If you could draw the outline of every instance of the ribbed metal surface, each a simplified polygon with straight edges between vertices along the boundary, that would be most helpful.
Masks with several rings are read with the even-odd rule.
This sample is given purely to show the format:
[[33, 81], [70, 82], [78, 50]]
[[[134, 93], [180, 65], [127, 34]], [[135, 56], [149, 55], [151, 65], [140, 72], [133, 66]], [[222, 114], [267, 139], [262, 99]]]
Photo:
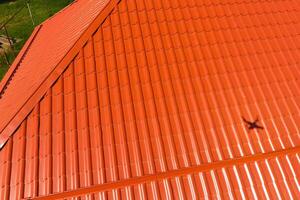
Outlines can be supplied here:
[[6, 116], [0, 118], [0, 132], [9, 125], [10, 121], [20, 110], [25, 103], [45, 80], [70, 50], [74, 44], [82, 35], [87, 28], [95, 19], [108, 3], [109, 0], [81, 0], [76, 1], [67, 8], [61, 12], [44, 22], [38, 32], [34, 37], [34, 41], [28, 46], [23, 48], [28, 48], [19, 62], [18, 66], [6, 85], [1, 92], [0, 110], [3, 116]]
[[[269, 161], [264, 160], [253, 164], [237, 165], [216, 170], [179, 176], [175, 176], [171, 178], [167, 179], [153, 181], [149, 181], [144, 184], [135, 184], [128, 187], [115, 188], [104, 192], [91, 193], [91, 195], [83, 196], [81, 197], [93, 197], [96, 199], [175, 199], [245, 199], [297, 199], [299, 196], [299, 182], [295, 177], [300, 174], [296, 170], [299, 164], [296, 155], [290, 155], [285, 158], [283, 157], [278, 157], [268, 160]], [[272, 170], [275, 176], [270, 176], [269, 170]], [[223, 176], [225, 172], [227, 176]]]
[[[56, 82], [35, 107], [0, 153], [0, 199], [43, 196], [72, 190], [175, 170], [262, 153], [274, 152], [300, 146], [300, 104], [299, 35], [300, 5], [298, 1], [287, 0], [269, 1], [250, 1], [142, 0], [122, 0], [85, 45]], [[299, 176], [299, 154], [290, 154], [247, 164], [228, 166], [220, 169], [136, 185], [85, 197], [117, 199], [141, 198], [191, 198], [278, 199], [297, 199], [300, 195]], [[259, 117], [259, 124], [265, 128], [248, 130], [242, 117], [252, 121]]]

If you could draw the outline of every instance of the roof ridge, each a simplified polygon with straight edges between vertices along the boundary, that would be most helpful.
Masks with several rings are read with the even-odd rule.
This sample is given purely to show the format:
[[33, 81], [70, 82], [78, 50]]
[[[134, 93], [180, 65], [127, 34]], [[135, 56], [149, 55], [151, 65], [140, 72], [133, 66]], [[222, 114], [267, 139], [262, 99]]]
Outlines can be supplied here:
[[[80, 48], [84, 46], [90, 37], [99, 27], [115, 7], [121, 0], [109, 0], [104, 7], [95, 18], [87, 27], [83, 32], [76, 42], [72, 46], [61, 60], [57, 64], [54, 68], [33, 93], [24, 103], [21, 107], [6, 124], [4, 127], [0, 127], [0, 149], [2, 149], [4, 145], [10, 137], [15, 131], [24, 119], [30, 112], [51, 86], [59, 77], [68, 66], [68, 65], [74, 58], [77, 54]], [[10, 76], [11, 78], [12, 72], [6, 76], [7, 81]], [[20, 62], [17, 62], [15, 68]]]

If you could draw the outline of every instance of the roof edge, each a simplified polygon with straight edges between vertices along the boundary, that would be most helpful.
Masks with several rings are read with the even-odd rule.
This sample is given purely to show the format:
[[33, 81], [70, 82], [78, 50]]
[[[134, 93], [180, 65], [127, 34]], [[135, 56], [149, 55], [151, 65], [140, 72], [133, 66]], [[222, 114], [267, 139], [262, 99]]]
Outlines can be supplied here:
[[34, 39], [41, 28], [45, 23], [62, 12], [66, 9], [71, 6], [79, 0], [75, 0], [49, 18], [44, 21], [40, 24], [35, 27], [32, 33], [26, 42], [23, 46], [21, 50], [13, 62], [9, 69], [0, 82], [0, 100], [1, 98], [1, 93], [5, 92], [3, 91], [5, 87], [8, 83], [10, 78], [15, 71], [18, 66], [20, 62], [24, 57]]
[[[74, 44], [68, 52], [56, 66], [48, 76], [41, 84], [33, 94], [25, 101], [23, 105], [4, 127], [1, 127], [0, 136], [0, 150], [1, 150], [9, 138], [16, 130], [29, 113], [45, 94], [47, 91], [59, 77], [78, 53], [78, 49], [83, 47], [92, 35], [99, 27], [104, 21], [114, 8], [121, 0], [110, 0], [98, 15], [87, 28], [79, 38]], [[20, 61], [23, 56], [18, 56]], [[21, 52], [21, 55], [24, 55], [25, 52]], [[16, 68], [17, 64], [13, 67]], [[32, 41], [34, 37], [32, 37], [31, 40]]]
[[45, 24], [48, 20], [49, 21], [58, 15], [65, 10], [72, 6], [79, 1], [77, 0], [73, 0], [72, 2], [67, 5], [57, 12], [55, 13], [51, 16], [42, 22], [41, 24]]
[[42, 26], [43, 25], [39, 25], [35, 27], [31, 35], [22, 48], [20, 52], [15, 59], [4, 76], [0, 83], [0, 94], [4, 93], [5, 87], [9, 82], [10, 79], [14, 73], [30, 47], [36, 36], [40, 30]]

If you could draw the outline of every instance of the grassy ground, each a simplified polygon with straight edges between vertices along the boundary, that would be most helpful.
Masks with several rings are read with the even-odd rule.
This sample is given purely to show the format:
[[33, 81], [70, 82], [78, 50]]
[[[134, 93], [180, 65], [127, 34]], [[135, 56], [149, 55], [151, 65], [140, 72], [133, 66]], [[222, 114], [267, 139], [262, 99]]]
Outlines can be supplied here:
[[[10, 36], [14, 38], [20, 39], [20, 41], [16, 43], [14, 47], [16, 55], [20, 50], [30, 35], [34, 28], [29, 13], [28, 8], [24, 7], [22, 10], [7, 26], [8, 31]], [[32, 13], [35, 25], [35, 26], [39, 24], [54, 14], [74, 0], [30, 0], [29, 3]], [[25, 5], [26, 0], [15, 0], [17, 1], [0, 0], [0, 24], [2, 24], [21, 8], [21, 7]], [[4, 56], [0, 56], [0, 81], [9, 67]], [[13, 52], [8, 54], [10, 63], [12, 63], [14, 56]], [[4, 30], [0, 30], [0, 35], [4, 35]]]

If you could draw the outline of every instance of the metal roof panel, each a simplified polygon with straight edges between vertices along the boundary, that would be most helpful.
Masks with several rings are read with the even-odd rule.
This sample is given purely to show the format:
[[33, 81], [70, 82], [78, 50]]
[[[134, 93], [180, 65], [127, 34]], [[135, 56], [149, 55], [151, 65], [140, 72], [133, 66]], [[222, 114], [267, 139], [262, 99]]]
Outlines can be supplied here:
[[94, 29], [74, 51], [74, 55], [49, 83], [49, 87], [44, 87], [46, 94], [36, 95], [37, 102], [29, 109], [20, 125], [0, 152], [0, 199], [79, 197], [96, 199], [141, 198], [218, 198], [272, 199], [276, 198], [291, 199], [299, 196], [299, 127], [300, 122], [298, 66], [299, 52], [299, 3], [293, 0], [261, 1], [241, 1], [237, 0], [215, 1], [188, 1], [184, 0], [168, 1], [145, 1], [121, 0], [105, 18], [103, 22], [94, 24]]

